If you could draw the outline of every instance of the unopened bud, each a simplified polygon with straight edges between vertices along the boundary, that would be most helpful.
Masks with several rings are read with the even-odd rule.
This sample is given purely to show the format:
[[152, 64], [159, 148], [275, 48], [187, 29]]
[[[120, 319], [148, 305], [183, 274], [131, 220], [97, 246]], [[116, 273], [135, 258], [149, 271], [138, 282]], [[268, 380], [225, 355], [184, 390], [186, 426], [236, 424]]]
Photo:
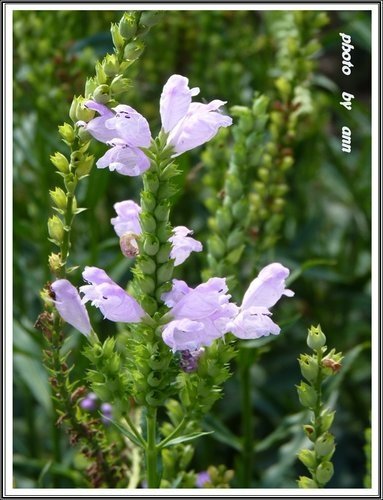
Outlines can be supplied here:
[[331, 433], [327, 432], [325, 432], [325, 433], [320, 436], [319, 436], [314, 445], [315, 450], [318, 455], [321, 456], [325, 456], [330, 454], [334, 451], [335, 447], [334, 441], [334, 437]]
[[320, 416], [320, 428], [321, 432], [324, 432], [328, 430], [331, 426], [333, 422], [335, 414], [335, 411], [331, 411], [327, 409], [325, 409]]
[[113, 77], [117, 75], [119, 70], [119, 65], [118, 60], [115, 54], [111, 55], [112, 54], [107, 54], [104, 59], [102, 63], [103, 70], [105, 75], [108, 77]]
[[314, 469], [316, 465], [316, 456], [314, 451], [307, 449], [301, 449], [297, 456], [299, 460], [309, 469]]
[[327, 461], [320, 463], [316, 471], [315, 475], [317, 482], [324, 485], [325, 484], [330, 481], [334, 473], [333, 463]]
[[80, 161], [77, 164], [76, 168], [75, 173], [78, 178], [81, 178], [89, 174], [93, 166], [94, 162], [94, 156], [92, 155], [87, 155], [83, 157], [82, 157]]
[[303, 382], [302, 381], [298, 387], [297, 385], [297, 389], [300, 402], [304, 407], [310, 408], [314, 408], [317, 402], [317, 395], [314, 389], [314, 388]]
[[120, 245], [121, 251], [123, 255], [129, 258], [133, 258], [137, 256], [139, 254], [139, 250], [137, 242], [138, 235], [135, 235], [137, 234], [131, 232], [127, 232], [120, 237]]
[[104, 85], [99, 85], [95, 90], [93, 94], [93, 96], [94, 100], [98, 103], [105, 104], [110, 100], [109, 87], [108, 85], [102, 84]]
[[312, 325], [308, 332], [307, 341], [307, 345], [313, 350], [317, 350], [321, 348], [325, 345], [326, 341], [326, 338], [324, 334], [321, 329], [320, 325], [316, 326], [318, 327], [313, 327]]
[[299, 360], [298, 360], [303, 377], [310, 382], [312, 382], [316, 380], [318, 375], [318, 371], [319, 371], [317, 360], [312, 357], [305, 354], [302, 354]]
[[143, 51], [145, 47], [144, 43], [139, 40], [136, 40], [136, 41], [129, 43], [125, 46], [124, 53], [124, 59], [128, 60], [133, 61], [139, 58]]
[[318, 488], [318, 484], [312, 479], [305, 476], [300, 476], [298, 483], [299, 488], [307, 489], [314, 488]]
[[52, 200], [56, 207], [60, 209], [65, 209], [67, 204], [67, 198], [65, 193], [61, 188], [57, 187], [56, 186], [55, 190], [50, 190], [49, 193]]
[[110, 87], [111, 91], [113, 95], [118, 95], [123, 93], [127, 91], [131, 85], [131, 80], [128, 79], [123, 77], [122, 75], [117, 75], [112, 81]]
[[168, 281], [172, 278], [174, 265], [173, 261], [169, 261], [161, 265], [157, 271], [157, 280], [159, 284], [160, 284], [164, 283]]
[[73, 128], [70, 124], [66, 123], [64, 123], [64, 124], [58, 127], [59, 132], [64, 141], [68, 143], [68, 144], [72, 144], [74, 142], [75, 138], [75, 133]]
[[60, 246], [63, 240], [64, 234], [64, 226], [62, 221], [58, 216], [54, 215], [48, 219], [48, 231], [50, 238], [52, 241]]
[[125, 13], [120, 21], [118, 26], [119, 32], [119, 33], [123, 38], [128, 39], [132, 38], [135, 36], [137, 29], [137, 23], [135, 15], [132, 13]]
[[117, 50], [121, 50], [124, 44], [124, 40], [123, 35], [122, 37], [119, 30], [119, 26], [116, 23], [112, 23], [111, 28], [111, 33], [113, 44]]

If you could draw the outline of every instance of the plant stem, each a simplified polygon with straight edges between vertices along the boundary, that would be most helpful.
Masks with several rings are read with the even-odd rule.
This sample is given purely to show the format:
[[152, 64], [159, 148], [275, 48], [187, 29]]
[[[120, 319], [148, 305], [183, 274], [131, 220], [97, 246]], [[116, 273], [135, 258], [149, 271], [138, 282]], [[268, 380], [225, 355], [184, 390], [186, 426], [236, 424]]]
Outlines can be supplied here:
[[157, 467], [157, 459], [158, 451], [156, 443], [156, 426], [157, 408], [149, 407], [146, 419], [147, 421], [147, 439], [146, 458], [147, 476], [148, 488], [159, 488], [160, 479]]
[[242, 482], [241, 487], [250, 487], [251, 485], [253, 462], [253, 424], [251, 398], [250, 370], [251, 364], [251, 360], [250, 356], [252, 351], [250, 349], [242, 348], [239, 352], [240, 380], [241, 396], [242, 433], [242, 438], [243, 436], [241, 457], [242, 467]]

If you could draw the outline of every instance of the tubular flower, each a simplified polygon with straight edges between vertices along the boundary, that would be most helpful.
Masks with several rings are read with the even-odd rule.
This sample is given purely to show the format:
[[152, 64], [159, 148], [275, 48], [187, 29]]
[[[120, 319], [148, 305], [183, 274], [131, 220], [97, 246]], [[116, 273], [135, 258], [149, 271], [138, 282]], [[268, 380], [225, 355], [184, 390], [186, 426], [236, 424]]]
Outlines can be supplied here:
[[289, 274], [289, 270], [278, 263], [272, 263], [261, 270], [257, 278], [252, 281], [243, 298], [239, 313], [228, 326], [229, 331], [239, 338], [244, 339], [250, 339], [257, 338], [271, 334], [276, 335], [280, 334], [280, 327], [270, 319], [271, 314], [269, 310], [283, 295], [290, 297], [295, 293], [286, 288], [285, 281]]
[[61, 279], [52, 283], [51, 287], [55, 295], [54, 301], [56, 308], [63, 320], [70, 324], [87, 337], [91, 331], [91, 327], [88, 313], [82, 301], [76, 288], [66, 279]]
[[172, 308], [169, 313], [172, 319], [163, 330], [162, 335], [164, 342], [175, 351], [194, 351], [204, 346], [210, 345], [212, 341], [224, 335], [227, 331], [227, 324], [235, 317], [238, 312], [237, 306], [229, 302], [230, 297], [227, 293], [228, 289], [224, 278], [212, 278], [192, 290], [185, 282], [178, 280], [173, 280], [173, 287], [171, 291], [163, 294], [162, 298], [167, 306]]
[[[141, 211], [141, 207], [131, 200], [115, 203], [114, 207], [117, 213], [117, 217], [111, 219], [111, 222], [114, 227], [116, 233], [120, 238], [120, 246], [123, 254], [128, 257], [133, 257], [137, 255], [138, 251], [138, 247], [136, 239], [142, 232], [139, 216]], [[202, 243], [189, 236], [193, 231], [184, 226], [178, 226], [173, 229], [173, 235], [168, 239], [172, 246], [170, 258], [175, 260], [174, 265], [177, 266], [181, 264], [188, 258], [192, 251], [198, 252], [202, 251]]]
[[116, 322], [136, 323], [141, 321], [146, 315], [145, 311], [141, 307], [138, 302], [123, 289], [112, 280], [110, 278], [105, 271], [96, 267], [86, 267], [83, 273], [83, 279], [91, 284], [80, 287], [80, 291], [84, 294], [82, 301], [85, 303], [90, 301], [93, 306], [98, 307], [106, 319]]
[[178, 156], [184, 152], [190, 150], [207, 142], [215, 136], [220, 127], [226, 127], [232, 125], [232, 118], [219, 112], [219, 108], [224, 105], [227, 101], [214, 100], [208, 104], [198, 103], [192, 103], [192, 97], [198, 94], [200, 90], [197, 87], [190, 89], [188, 85], [188, 78], [176, 74], [171, 76], [164, 86], [160, 101], [160, 112], [162, 125], [164, 132], [169, 133], [168, 140], [168, 144], [173, 146], [175, 152], [174, 156]]
[[135, 176], [140, 175], [149, 168], [150, 164], [149, 160], [140, 148], [149, 146], [151, 141], [151, 135], [148, 122], [143, 116], [131, 107], [126, 105], [119, 105], [111, 110], [107, 106], [91, 101], [87, 101], [85, 106], [98, 112], [100, 116], [93, 119], [86, 123], [81, 121], [76, 124], [83, 126], [94, 138], [107, 144], [112, 147], [98, 160], [96, 164], [98, 168], [104, 168], [108, 167], [111, 171], [116, 170], [122, 175]]

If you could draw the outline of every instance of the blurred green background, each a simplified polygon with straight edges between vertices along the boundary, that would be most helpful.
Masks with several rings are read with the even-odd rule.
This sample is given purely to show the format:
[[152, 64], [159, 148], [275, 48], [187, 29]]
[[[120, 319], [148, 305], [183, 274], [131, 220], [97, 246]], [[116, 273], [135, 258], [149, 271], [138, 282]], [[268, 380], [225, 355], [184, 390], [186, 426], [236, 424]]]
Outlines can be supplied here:
[[[295, 144], [295, 165], [288, 175], [289, 190], [283, 227], [276, 247], [261, 259], [266, 262], [280, 259], [293, 270], [303, 270], [305, 264], [322, 258], [327, 264], [308, 266], [294, 283], [295, 299], [283, 305], [284, 315], [297, 318], [257, 359], [252, 369], [252, 400], [258, 445], [254, 477], [254, 487], [294, 487], [297, 476], [305, 472], [294, 456], [302, 444], [299, 404], [295, 388], [301, 378], [296, 357], [306, 350], [306, 328], [320, 323], [330, 345], [347, 354], [342, 372], [335, 378], [331, 401], [337, 411], [333, 430], [337, 443], [334, 464], [336, 472], [329, 487], [362, 488], [365, 472], [364, 431], [370, 424], [370, 246], [371, 242], [370, 75], [370, 16], [368, 12], [329, 12], [329, 23], [322, 29], [311, 91], [314, 108], [311, 116], [305, 118]], [[95, 61], [112, 50], [109, 26], [120, 19], [122, 12], [94, 11], [28, 11], [14, 11], [14, 319], [14, 442], [16, 487], [51, 487], [54, 476], [62, 487], [82, 487], [81, 460], [61, 433], [62, 464], [52, 466], [54, 441], [57, 437], [49, 394], [48, 377], [41, 361], [42, 338], [32, 325], [41, 311], [39, 291], [50, 276], [46, 260], [53, 247], [47, 239], [46, 222], [50, 209], [49, 190], [60, 182], [48, 157], [56, 150], [66, 151], [57, 134], [57, 125], [69, 120], [68, 111], [73, 96], [82, 94], [86, 77], [93, 75]], [[133, 83], [130, 104], [147, 117], [154, 135], [160, 129], [158, 103], [163, 84], [173, 72], [188, 76], [191, 86], [200, 86], [203, 99], [221, 98], [231, 105], [251, 105], [255, 90], [273, 97], [276, 46], [275, 13], [254, 11], [171, 11], [147, 34], [145, 51], [130, 73]], [[138, 200], [140, 181], [96, 168], [82, 185], [78, 197], [81, 205], [90, 209], [76, 219], [73, 236], [72, 264], [104, 267], [117, 281], [129, 275], [128, 262], [122, 258], [110, 221], [115, 202], [130, 198]], [[221, 462], [235, 469], [236, 453], [226, 429], [239, 436], [240, 424], [237, 372], [225, 386], [225, 395], [206, 421], [206, 427], [224, 424], [225, 429], [199, 441], [193, 465], [197, 471]], [[203, 183], [206, 168], [201, 164], [200, 149], [181, 156], [184, 190], [175, 207], [173, 223], [195, 228], [197, 238], [204, 242], [208, 235]], [[350, 33], [355, 47], [352, 55], [355, 68], [347, 83], [340, 69], [341, 47], [339, 32]], [[74, 376], [81, 376], [87, 366], [79, 351], [84, 339], [72, 331], [67, 347], [75, 365]], [[193, 255], [192, 265], [183, 267], [179, 275], [192, 284], [200, 282], [200, 271], [206, 266], [203, 255]], [[352, 154], [341, 153], [340, 130], [346, 124], [352, 131]], [[356, 95], [351, 113], [338, 104], [343, 89]], [[114, 334], [115, 324], [103, 325], [105, 335]], [[94, 145], [94, 153], [101, 154], [105, 147]], [[96, 312], [93, 322], [101, 321]]]

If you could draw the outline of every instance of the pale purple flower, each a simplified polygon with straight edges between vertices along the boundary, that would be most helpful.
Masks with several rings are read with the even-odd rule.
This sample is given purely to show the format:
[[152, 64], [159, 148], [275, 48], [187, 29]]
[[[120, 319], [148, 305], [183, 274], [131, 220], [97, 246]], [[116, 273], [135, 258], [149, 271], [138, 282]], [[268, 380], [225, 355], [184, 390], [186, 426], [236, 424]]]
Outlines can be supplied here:
[[189, 236], [193, 231], [184, 226], [178, 226], [173, 229], [173, 235], [169, 239], [172, 245], [170, 256], [174, 261], [174, 265], [177, 266], [183, 263], [189, 256], [192, 251], [198, 252], [202, 251], [203, 248], [201, 243], [193, 238]]
[[111, 110], [107, 106], [91, 101], [87, 101], [85, 105], [89, 108], [98, 112], [100, 116], [93, 119], [87, 123], [79, 121], [78, 125], [83, 127], [96, 139], [107, 144], [112, 147], [96, 162], [97, 168], [104, 168], [108, 167], [111, 171], [116, 170], [122, 175], [135, 176], [139, 175], [149, 168], [150, 164], [149, 160], [140, 148], [149, 146], [151, 141], [151, 135], [148, 122], [144, 117], [131, 107], [126, 105], [119, 105]]
[[145, 312], [136, 300], [132, 297], [123, 289], [112, 280], [103, 270], [96, 267], [86, 267], [83, 273], [83, 279], [91, 284], [82, 286], [80, 290], [84, 295], [82, 301], [85, 303], [91, 300], [91, 304], [99, 308], [105, 318], [115, 322], [120, 322], [135, 323], [139, 322], [146, 316]]
[[210, 482], [211, 480], [210, 476], [208, 472], [209, 471], [202, 471], [197, 474], [196, 482], [196, 486], [199, 488], [203, 488], [205, 484]]
[[52, 283], [51, 287], [55, 295], [54, 301], [56, 308], [63, 320], [70, 324], [83, 334], [87, 336], [91, 333], [91, 327], [87, 310], [82, 302], [77, 290], [67, 279], [61, 279]]
[[215, 136], [220, 127], [226, 127], [232, 125], [232, 118], [219, 112], [219, 108], [224, 105], [227, 101], [214, 100], [208, 104], [198, 103], [192, 103], [192, 97], [199, 93], [199, 88], [188, 89], [188, 78], [176, 74], [171, 76], [165, 85], [160, 100], [160, 110], [162, 125], [165, 132], [169, 133], [167, 144], [174, 146], [175, 156], [201, 145], [208, 141]]
[[141, 211], [141, 207], [132, 200], [126, 200], [114, 204], [114, 208], [117, 214], [117, 217], [111, 219], [111, 222], [117, 235], [121, 237], [126, 233], [133, 233], [138, 235], [142, 232], [139, 219], [139, 215]]
[[173, 287], [171, 291], [162, 295], [162, 299], [168, 307], [172, 307], [169, 314], [172, 319], [166, 326], [162, 333], [163, 340], [173, 351], [196, 350], [203, 346], [208, 346], [216, 339], [222, 337], [227, 331], [227, 323], [235, 318], [238, 312], [237, 306], [229, 302], [230, 297], [227, 293], [228, 289], [224, 278], [213, 278], [193, 289], [187, 286], [185, 282], [173, 279]]
[[237, 337], [243, 339], [252, 339], [257, 338], [271, 334], [276, 335], [280, 334], [280, 327], [270, 319], [271, 314], [269, 310], [283, 295], [291, 297], [295, 293], [286, 288], [285, 281], [289, 274], [289, 270], [278, 263], [272, 263], [261, 270], [257, 278], [252, 281], [243, 298], [239, 313], [228, 325], [229, 330]]
[[102, 422], [106, 425], [108, 425], [112, 422], [109, 421], [112, 419], [113, 415], [113, 408], [111, 404], [109, 403], [102, 403], [100, 409], [102, 414], [101, 418]]
[[[116, 233], [120, 238], [120, 246], [123, 254], [128, 257], [135, 257], [138, 253], [138, 247], [136, 239], [142, 232], [139, 216], [142, 208], [132, 200], [127, 200], [113, 204], [117, 214], [117, 217], [111, 219], [111, 222], [114, 227]], [[198, 252], [202, 251], [202, 243], [189, 236], [193, 231], [184, 226], [178, 226], [172, 229], [173, 235], [168, 239], [172, 246], [170, 258], [175, 260], [174, 265], [177, 266], [183, 263], [189, 256], [192, 251]]]
[[79, 404], [82, 409], [86, 411], [90, 411], [91, 412], [96, 410], [98, 406], [98, 398], [96, 394], [91, 392], [85, 398], [81, 400]]
[[190, 351], [186, 350], [181, 351], [181, 355], [180, 364], [181, 369], [187, 373], [190, 373], [196, 371], [198, 367], [198, 361], [204, 352], [204, 348], [198, 348], [200, 349]]

